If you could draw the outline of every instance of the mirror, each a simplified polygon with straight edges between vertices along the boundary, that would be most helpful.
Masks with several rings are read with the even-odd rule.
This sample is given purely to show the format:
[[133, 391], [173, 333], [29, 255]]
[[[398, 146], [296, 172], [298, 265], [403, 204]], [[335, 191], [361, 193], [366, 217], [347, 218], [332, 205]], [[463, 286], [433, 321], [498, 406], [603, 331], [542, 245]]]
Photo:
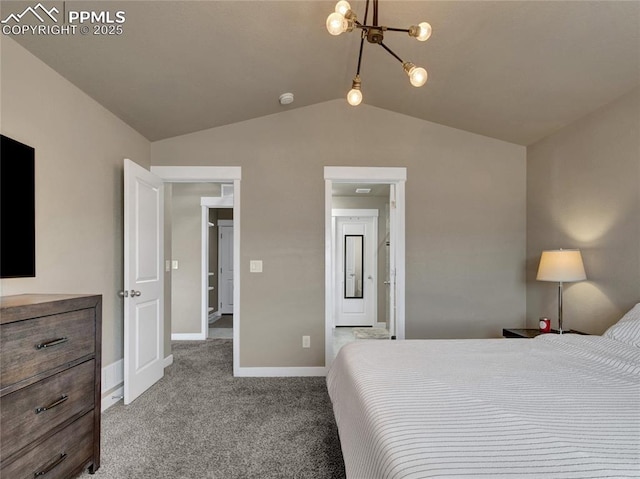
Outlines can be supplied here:
[[359, 299], [363, 298], [363, 249], [364, 235], [345, 235], [344, 254], [344, 298], [354, 298]]

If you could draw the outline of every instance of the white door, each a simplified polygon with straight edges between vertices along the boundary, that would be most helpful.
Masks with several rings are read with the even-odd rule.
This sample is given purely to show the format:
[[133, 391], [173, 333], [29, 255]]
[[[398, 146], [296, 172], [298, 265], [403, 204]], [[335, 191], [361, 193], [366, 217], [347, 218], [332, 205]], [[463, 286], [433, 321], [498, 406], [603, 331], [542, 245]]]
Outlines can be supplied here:
[[[219, 220], [219, 227], [218, 259], [219, 269], [219, 289], [218, 287], [220, 314], [233, 314], [233, 281], [234, 277], [233, 264], [233, 225], [225, 225], [225, 220]], [[231, 222], [231, 220], [226, 221]]]
[[130, 160], [124, 159], [124, 166], [124, 358], [124, 403], [129, 404], [164, 376], [163, 298], [163, 185], [162, 180]]
[[335, 294], [336, 301], [335, 326], [373, 326], [377, 320], [377, 217], [347, 217], [337, 216], [335, 220], [336, 241], [335, 246], [335, 271], [337, 275], [334, 283], [336, 287]]

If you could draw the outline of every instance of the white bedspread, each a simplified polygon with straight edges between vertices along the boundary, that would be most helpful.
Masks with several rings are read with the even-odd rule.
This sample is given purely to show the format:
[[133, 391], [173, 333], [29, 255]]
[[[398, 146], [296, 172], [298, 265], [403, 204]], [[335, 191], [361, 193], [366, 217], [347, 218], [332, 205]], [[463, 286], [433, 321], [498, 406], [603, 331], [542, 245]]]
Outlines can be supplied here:
[[329, 371], [327, 382], [339, 431], [348, 479], [464, 477], [517, 478], [640, 478], [640, 349], [598, 336], [567, 335], [542, 335], [535, 339], [372, 341], [354, 342], [343, 347]]

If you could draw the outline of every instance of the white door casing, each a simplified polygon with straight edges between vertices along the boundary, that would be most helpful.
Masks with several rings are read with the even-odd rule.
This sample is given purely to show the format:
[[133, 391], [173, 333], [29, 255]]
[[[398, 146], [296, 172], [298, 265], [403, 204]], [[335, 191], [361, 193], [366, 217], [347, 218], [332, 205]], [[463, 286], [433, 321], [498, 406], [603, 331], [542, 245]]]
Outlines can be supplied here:
[[124, 403], [129, 404], [164, 376], [164, 349], [163, 258], [164, 254], [163, 229], [164, 220], [163, 201], [163, 183], [161, 179], [130, 160], [124, 159], [124, 365]]
[[[377, 230], [378, 210], [336, 210], [332, 212], [335, 225], [334, 269], [336, 273], [334, 285], [335, 289], [335, 326], [373, 326], [377, 321]], [[348, 235], [362, 235], [364, 239], [363, 249], [364, 257], [362, 274], [357, 276], [362, 278], [356, 283], [354, 272], [358, 266], [345, 261], [346, 243], [344, 237]], [[346, 298], [346, 291], [361, 288], [362, 298]]]
[[[221, 183], [222, 196], [218, 197], [201, 197], [202, 219], [202, 239], [201, 244], [202, 250], [201, 254], [202, 266], [202, 292], [201, 331], [197, 335], [199, 340], [204, 340], [208, 337], [209, 319], [210, 313], [222, 314], [219, 308], [219, 303], [214, 306], [209, 305], [209, 288], [214, 282], [219, 294], [218, 273], [210, 271], [209, 262], [209, 235], [210, 231], [209, 214], [209, 209], [234, 208], [234, 192], [233, 185]], [[233, 260], [235, 263], [236, 259], [234, 256]]]
[[[241, 272], [239, 268], [240, 261], [241, 217], [240, 205], [241, 189], [241, 167], [233, 166], [224, 167], [210, 166], [152, 166], [151, 171], [159, 176], [164, 182], [181, 183], [198, 183], [207, 182], [233, 184], [233, 192], [232, 196], [226, 196], [223, 188], [223, 196], [218, 198], [216, 202], [205, 204], [209, 207], [233, 207], [233, 217], [235, 222], [234, 235], [234, 250], [235, 280], [237, 285], [234, 289], [233, 337], [233, 376], [245, 376], [247, 368], [240, 367], [240, 351], [241, 343], [239, 335], [241, 316], [239, 307], [240, 303], [241, 285], [240, 276]], [[206, 308], [203, 308], [201, 331], [204, 336], [208, 329]], [[203, 272], [203, 293], [206, 289], [206, 278]]]
[[390, 207], [390, 242], [394, 243], [395, 252], [393, 257], [395, 262], [395, 271], [393, 275], [394, 284], [395, 316], [394, 334], [399, 341], [405, 339], [405, 188], [407, 177], [407, 167], [356, 167], [324, 166], [325, 190], [325, 367], [330, 368], [333, 359], [334, 297], [335, 296], [333, 263], [334, 253], [332, 249], [334, 245], [332, 223], [332, 189], [334, 183], [354, 183], [387, 184], [395, 186], [395, 212]]
[[234, 269], [233, 266], [233, 220], [219, 220], [218, 225], [219, 236], [218, 247], [218, 294], [219, 310], [221, 314], [233, 314]]
[[388, 303], [388, 329], [392, 338], [396, 336], [396, 266], [397, 244], [397, 223], [396, 190], [396, 184], [390, 184], [389, 211], [389, 247], [388, 251], [389, 259], [388, 283], [387, 287]]

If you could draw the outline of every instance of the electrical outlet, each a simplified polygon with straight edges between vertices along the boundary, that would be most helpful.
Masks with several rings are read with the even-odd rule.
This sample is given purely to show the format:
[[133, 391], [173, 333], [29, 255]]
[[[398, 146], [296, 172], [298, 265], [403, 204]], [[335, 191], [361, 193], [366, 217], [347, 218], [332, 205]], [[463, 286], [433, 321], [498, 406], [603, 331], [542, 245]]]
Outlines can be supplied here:
[[302, 339], [302, 347], [305, 348], [310, 348], [310, 336], [303, 336]]

